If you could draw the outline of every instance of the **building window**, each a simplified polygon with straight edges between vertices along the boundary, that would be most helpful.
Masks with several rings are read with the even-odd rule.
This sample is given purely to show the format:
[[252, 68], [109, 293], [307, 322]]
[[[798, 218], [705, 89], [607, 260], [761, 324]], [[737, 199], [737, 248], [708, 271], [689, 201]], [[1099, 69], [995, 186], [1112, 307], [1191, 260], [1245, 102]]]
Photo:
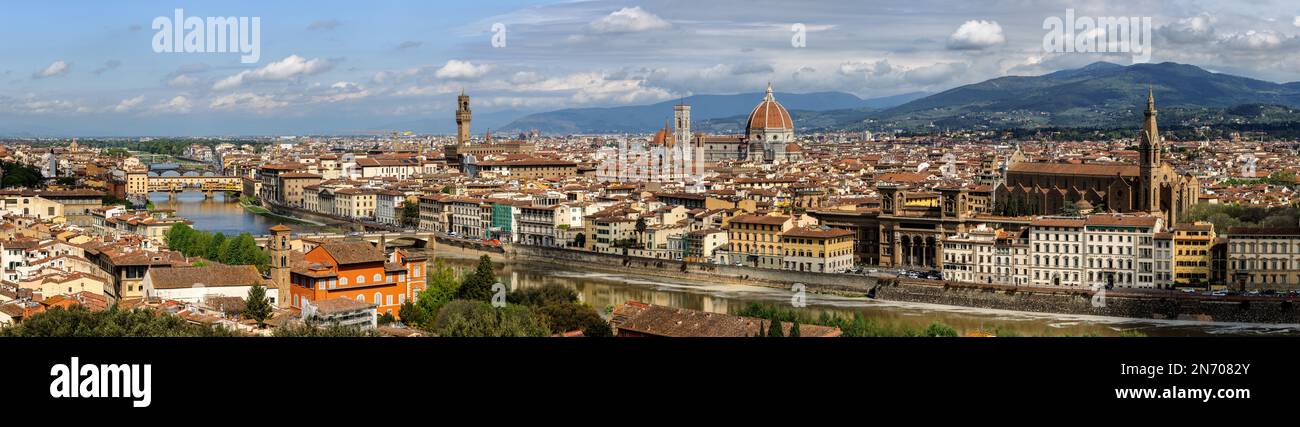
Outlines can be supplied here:
[[377, 305], [383, 305], [382, 296], [383, 295], [379, 292], [375, 292], [377, 293], [374, 293], [374, 303]]

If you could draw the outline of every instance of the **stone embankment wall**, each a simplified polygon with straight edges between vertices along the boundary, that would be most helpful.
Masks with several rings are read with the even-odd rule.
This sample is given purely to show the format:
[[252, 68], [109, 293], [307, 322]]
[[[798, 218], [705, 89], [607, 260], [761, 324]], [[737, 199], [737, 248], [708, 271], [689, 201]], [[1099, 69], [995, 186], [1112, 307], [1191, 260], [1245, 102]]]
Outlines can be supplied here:
[[1297, 302], [1273, 298], [1205, 298], [1174, 294], [1167, 296], [1137, 296], [1132, 293], [1111, 292], [1104, 297], [1104, 306], [1094, 303], [1094, 293], [1086, 290], [1067, 290], [946, 283], [931, 281], [901, 281], [890, 278], [882, 279], [857, 275], [796, 272], [621, 256], [568, 249], [513, 245], [506, 254], [512, 261], [540, 263], [632, 275], [649, 275], [686, 281], [701, 280], [720, 283], [757, 285], [789, 289], [795, 282], [807, 285], [809, 291], [827, 291], [862, 294], [883, 300], [1034, 312], [1138, 318], [1257, 323], [1300, 323], [1300, 310], [1296, 309]]

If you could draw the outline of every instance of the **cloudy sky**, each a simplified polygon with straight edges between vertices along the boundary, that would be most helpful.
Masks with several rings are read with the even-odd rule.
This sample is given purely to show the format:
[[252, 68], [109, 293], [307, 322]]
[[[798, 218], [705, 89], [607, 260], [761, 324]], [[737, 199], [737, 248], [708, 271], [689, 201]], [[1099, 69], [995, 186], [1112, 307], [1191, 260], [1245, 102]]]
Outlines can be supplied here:
[[[1044, 51], [1044, 21], [1073, 9], [1078, 17], [1151, 17], [1151, 62], [1173, 61], [1274, 82], [1300, 81], [1300, 3], [1290, 0], [1192, 1], [947, 1], [763, 0], [531, 1], [523, 0], [456, 2], [399, 1], [333, 2], [178, 1], [88, 2], [6, 2], [0, 20], [0, 135], [257, 135], [360, 132], [370, 130], [449, 131], [455, 97], [463, 88], [475, 98], [476, 133], [525, 113], [563, 108], [645, 104], [689, 95], [758, 92], [770, 81], [781, 92], [845, 91], [866, 98], [920, 91], [933, 92], [1004, 75], [1035, 75], [1104, 60], [1126, 65], [1133, 63], [1133, 54], [1071, 53]], [[157, 17], [172, 19], [178, 7], [186, 17], [259, 17], [260, 39], [257, 62], [243, 63], [240, 53], [155, 52]]]

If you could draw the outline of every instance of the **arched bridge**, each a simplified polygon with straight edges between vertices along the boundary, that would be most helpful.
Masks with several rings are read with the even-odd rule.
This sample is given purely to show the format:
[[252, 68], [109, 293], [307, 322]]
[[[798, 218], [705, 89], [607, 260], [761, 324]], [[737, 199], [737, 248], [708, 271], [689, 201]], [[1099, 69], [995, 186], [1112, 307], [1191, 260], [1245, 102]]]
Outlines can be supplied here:
[[147, 181], [148, 192], [167, 192], [172, 193], [193, 190], [201, 191], [209, 196], [214, 192], [227, 192], [242, 193], [243, 189], [242, 178], [235, 176], [148, 176]]
[[[323, 234], [300, 234], [294, 233], [291, 237], [295, 239], [320, 240], [363, 240], [376, 243], [382, 238], [390, 245], [410, 246], [416, 248], [431, 248], [437, 237], [433, 232], [419, 232], [409, 231], [407, 232], [380, 232], [339, 234], [335, 233]], [[271, 235], [261, 235], [254, 238], [259, 246], [265, 247]]]

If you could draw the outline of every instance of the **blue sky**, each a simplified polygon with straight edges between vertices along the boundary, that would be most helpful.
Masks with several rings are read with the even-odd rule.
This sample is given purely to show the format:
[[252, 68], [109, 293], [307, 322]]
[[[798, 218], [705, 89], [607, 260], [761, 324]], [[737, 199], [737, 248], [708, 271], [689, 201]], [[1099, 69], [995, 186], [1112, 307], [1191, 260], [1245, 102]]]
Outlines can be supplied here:
[[[430, 2], [426, 1], [307, 2], [199, 1], [129, 1], [6, 2], [0, 16], [0, 135], [215, 135], [345, 133], [364, 130], [407, 130], [445, 132], [451, 129], [455, 95], [463, 88], [475, 97], [476, 133], [526, 113], [564, 108], [654, 103], [686, 95], [759, 92], [769, 80], [784, 92], [845, 91], [865, 98], [919, 91], [937, 91], [1004, 75], [1034, 75], [1103, 60], [1131, 64], [1129, 54], [1048, 53], [1042, 48], [1043, 20], [1074, 8], [1079, 15], [1152, 17], [1154, 38], [1151, 61], [1174, 61], [1275, 82], [1300, 81], [1300, 4], [1290, 1], [1255, 0], [1235, 2], [1201, 1], [851, 1], [693, 0], [617, 1], [595, 0], [559, 2], [527, 1]], [[261, 60], [248, 65], [231, 53], [154, 53], [152, 47], [154, 17], [171, 16], [178, 7], [188, 16], [260, 17]], [[804, 48], [791, 46], [791, 26], [799, 22], [808, 30]], [[493, 23], [506, 25], [506, 46], [492, 47]]]

